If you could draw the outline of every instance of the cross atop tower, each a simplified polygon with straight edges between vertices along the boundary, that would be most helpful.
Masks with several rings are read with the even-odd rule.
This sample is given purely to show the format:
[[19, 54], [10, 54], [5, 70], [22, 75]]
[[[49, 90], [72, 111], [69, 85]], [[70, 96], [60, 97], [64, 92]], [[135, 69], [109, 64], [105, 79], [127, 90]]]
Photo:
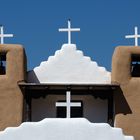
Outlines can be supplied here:
[[80, 30], [80, 28], [71, 28], [71, 22], [72, 21], [68, 20], [68, 28], [62, 28], [58, 30], [61, 32], [68, 32], [68, 44], [71, 44], [71, 32], [81, 31]]
[[135, 40], [135, 46], [138, 46], [138, 38], [140, 38], [140, 35], [138, 33], [138, 27], [135, 27], [135, 34], [133, 35], [126, 35], [125, 38], [134, 38]]
[[7, 37], [13, 37], [13, 34], [4, 34], [3, 26], [0, 26], [0, 36], [1, 40], [0, 44], [4, 44], [4, 38]]

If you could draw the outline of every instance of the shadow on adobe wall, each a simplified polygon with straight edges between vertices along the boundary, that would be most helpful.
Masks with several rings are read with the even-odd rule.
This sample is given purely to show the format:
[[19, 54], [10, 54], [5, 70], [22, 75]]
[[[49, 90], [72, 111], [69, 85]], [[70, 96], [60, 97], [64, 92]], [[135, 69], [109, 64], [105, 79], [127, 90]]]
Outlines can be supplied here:
[[27, 76], [27, 81], [30, 83], [40, 83], [34, 71], [32, 70], [30, 71], [28, 71]]
[[123, 90], [122, 92], [121, 88], [119, 88], [115, 91], [114, 92], [114, 99], [115, 111], [115, 115], [118, 114], [122, 113], [122, 114], [126, 115], [127, 114], [132, 114], [132, 111], [128, 103], [127, 102], [127, 101], [124, 95], [123, 94]]

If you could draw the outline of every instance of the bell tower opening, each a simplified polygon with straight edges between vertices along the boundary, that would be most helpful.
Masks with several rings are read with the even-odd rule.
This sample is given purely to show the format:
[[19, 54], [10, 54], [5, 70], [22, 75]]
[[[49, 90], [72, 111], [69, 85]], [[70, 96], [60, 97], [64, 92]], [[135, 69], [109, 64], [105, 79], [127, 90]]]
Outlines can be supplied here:
[[0, 53], [0, 75], [5, 75], [6, 73], [6, 53]]
[[140, 77], [140, 54], [132, 54], [131, 57], [131, 76], [134, 77]]

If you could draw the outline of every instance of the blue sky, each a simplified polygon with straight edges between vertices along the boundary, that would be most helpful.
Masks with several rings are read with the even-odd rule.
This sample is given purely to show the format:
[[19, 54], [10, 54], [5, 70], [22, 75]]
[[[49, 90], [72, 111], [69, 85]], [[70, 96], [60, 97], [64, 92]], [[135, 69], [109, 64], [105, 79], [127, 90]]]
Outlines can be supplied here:
[[70, 18], [72, 22], [72, 27], [77, 27], [81, 28], [81, 31], [76, 33], [72, 33], [72, 43], [77, 44], [77, 48], [83, 51], [86, 56], [89, 56], [101, 66], [105, 66], [107, 70], [111, 70], [111, 63], [112, 55], [116, 46], [126, 45], [134, 45], [134, 39], [125, 39], [125, 35], [134, 33], [134, 26], [138, 26], [140, 29], [140, 0], [0, 0], [0, 24], [3, 24], [5, 29], [5, 33], [13, 33], [15, 38], [9, 38], [5, 39], [5, 44], [22, 44], [26, 50], [27, 57], [28, 61], [28, 70], [33, 69], [34, 67], [39, 65], [41, 61], [47, 60], [50, 55], [54, 55], [55, 51], [61, 48], [62, 44], [67, 42], [67, 33], [58, 32], [58, 28], [63, 27], [67, 27], [67, 20]]

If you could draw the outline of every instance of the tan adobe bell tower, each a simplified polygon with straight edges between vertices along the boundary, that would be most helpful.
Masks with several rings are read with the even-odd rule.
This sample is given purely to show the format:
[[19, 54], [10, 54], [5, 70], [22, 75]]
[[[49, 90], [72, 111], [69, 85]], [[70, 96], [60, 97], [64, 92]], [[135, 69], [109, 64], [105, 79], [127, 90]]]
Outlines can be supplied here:
[[122, 46], [116, 48], [114, 54], [113, 53], [112, 68], [112, 82], [119, 83], [122, 91], [119, 91], [115, 93], [115, 126], [120, 127], [124, 130], [125, 134], [132, 135], [138, 140], [140, 139], [140, 132], [139, 134], [140, 126], [140, 47], [136, 46], [135, 47], [131, 46]]
[[18, 81], [24, 80], [25, 79], [26, 65], [26, 58], [24, 50], [22, 46], [21, 45], [5, 44], [0, 44], [0, 130], [2, 130], [9, 126], [16, 126], [20, 124], [21, 124], [22, 120], [23, 103], [23, 99], [21, 91], [18, 85]]

